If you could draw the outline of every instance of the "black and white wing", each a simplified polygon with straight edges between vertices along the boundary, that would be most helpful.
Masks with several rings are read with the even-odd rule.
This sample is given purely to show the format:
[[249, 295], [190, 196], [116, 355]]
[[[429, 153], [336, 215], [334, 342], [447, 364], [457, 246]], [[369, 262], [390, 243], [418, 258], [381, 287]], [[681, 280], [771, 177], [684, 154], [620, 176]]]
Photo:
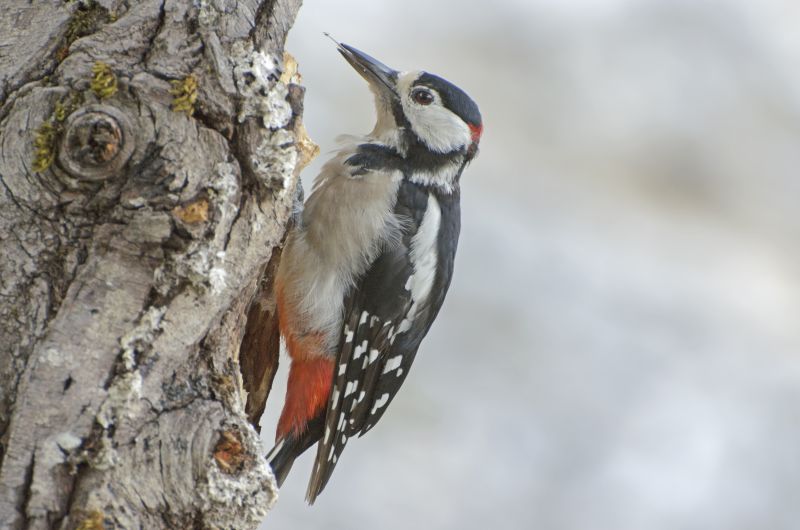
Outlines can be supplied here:
[[306, 497], [311, 503], [325, 486], [349, 438], [364, 434], [376, 424], [396, 394], [408, 373], [421, 341], [429, 329], [442, 303], [450, 281], [460, 222], [457, 191], [442, 197], [421, 186], [405, 182], [401, 185], [395, 212], [408, 220], [401, 243], [385, 248], [346, 298], [342, 333], [332, 389], [328, 404], [323, 436], [319, 445]]

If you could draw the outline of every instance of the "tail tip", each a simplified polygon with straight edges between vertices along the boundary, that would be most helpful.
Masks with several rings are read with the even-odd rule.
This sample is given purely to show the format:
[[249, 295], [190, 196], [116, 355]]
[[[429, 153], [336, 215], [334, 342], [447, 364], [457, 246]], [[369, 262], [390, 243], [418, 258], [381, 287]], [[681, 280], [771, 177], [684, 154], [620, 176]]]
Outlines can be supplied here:
[[286, 443], [286, 439], [284, 438], [279, 440], [266, 456], [266, 459], [276, 480], [278, 487], [280, 488], [288, 475], [294, 461], [290, 448]]

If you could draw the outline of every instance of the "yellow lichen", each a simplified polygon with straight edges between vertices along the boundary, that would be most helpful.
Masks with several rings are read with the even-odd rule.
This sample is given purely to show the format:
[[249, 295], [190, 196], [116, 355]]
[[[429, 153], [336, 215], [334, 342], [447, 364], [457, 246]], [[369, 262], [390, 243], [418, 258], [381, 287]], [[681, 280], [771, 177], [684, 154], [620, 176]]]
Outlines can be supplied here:
[[55, 159], [56, 153], [56, 142], [63, 129], [63, 124], [67, 117], [81, 105], [83, 100], [81, 94], [77, 92], [73, 92], [56, 102], [53, 113], [47, 120], [43, 122], [34, 135], [34, 151], [33, 170], [36, 172], [42, 172], [46, 170], [51, 166]]
[[93, 76], [90, 86], [93, 92], [101, 99], [105, 99], [114, 95], [118, 89], [116, 76], [109, 65], [100, 61], [96, 61], [92, 68]]
[[82, 103], [82, 98], [80, 92], [72, 92], [69, 96], [65, 97], [56, 103], [55, 109], [53, 115], [56, 122], [64, 122], [69, 115], [76, 110], [78, 106]]
[[197, 79], [192, 73], [181, 80], [172, 81], [172, 88], [169, 93], [174, 96], [171, 107], [174, 112], [184, 112], [191, 117], [194, 111], [194, 106], [197, 99], [197, 92], [198, 84]]
[[66, 105], [60, 101], [57, 102], [55, 107], [54, 114], [55, 119], [59, 122], [63, 122], [66, 118], [68, 114]]
[[55, 143], [58, 133], [58, 127], [50, 121], [45, 121], [36, 132], [34, 136], [34, 151], [33, 170], [36, 172], [42, 172], [48, 169], [52, 164], [55, 159]]
[[104, 530], [105, 526], [104, 521], [104, 516], [102, 512], [98, 510], [93, 510], [88, 513], [87, 517], [81, 521], [81, 522], [76, 528], [76, 530]]

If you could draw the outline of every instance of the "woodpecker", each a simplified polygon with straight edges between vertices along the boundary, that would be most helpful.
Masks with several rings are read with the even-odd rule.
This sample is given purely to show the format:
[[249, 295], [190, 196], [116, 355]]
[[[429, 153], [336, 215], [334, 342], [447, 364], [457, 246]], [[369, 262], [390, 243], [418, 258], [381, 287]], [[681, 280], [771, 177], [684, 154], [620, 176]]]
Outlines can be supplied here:
[[348, 439], [368, 432], [383, 415], [407, 375], [419, 347], [439, 311], [451, 281], [460, 228], [460, 177], [466, 165], [476, 156], [482, 132], [482, 119], [476, 103], [462, 90], [441, 77], [422, 71], [398, 72], [353, 47], [334, 41], [343, 57], [367, 81], [375, 98], [377, 124], [365, 138], [349, 137], [341, 150], [323, 166], [299, 217], [287, 237], [275, 285], [280, 330], [291, 359], [285, 403], [277, 427], [276, 444], [267, 457], [279, 483], [283, 483], [296, 457], [318, 442], [317, 453], [305, 498], [311, 505], [327, 483]]

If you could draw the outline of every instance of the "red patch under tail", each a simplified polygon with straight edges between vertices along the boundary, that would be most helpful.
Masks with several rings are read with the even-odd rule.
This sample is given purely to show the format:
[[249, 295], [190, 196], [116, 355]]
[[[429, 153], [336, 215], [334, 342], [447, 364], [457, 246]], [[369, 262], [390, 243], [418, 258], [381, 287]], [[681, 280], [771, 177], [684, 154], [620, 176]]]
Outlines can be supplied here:
[[286, 398], [281, 416], [279, 420], [276, 439], [280, 440], [290, 433], [296, 437], [300, 436], [307, 427], [309, 421], [327, 406], [328, 397], [331, 389], [333, 377], [334, 360], [324, 357], [318, 357], [302, 359], [295, 357], [291, 363], [288, 381]]

